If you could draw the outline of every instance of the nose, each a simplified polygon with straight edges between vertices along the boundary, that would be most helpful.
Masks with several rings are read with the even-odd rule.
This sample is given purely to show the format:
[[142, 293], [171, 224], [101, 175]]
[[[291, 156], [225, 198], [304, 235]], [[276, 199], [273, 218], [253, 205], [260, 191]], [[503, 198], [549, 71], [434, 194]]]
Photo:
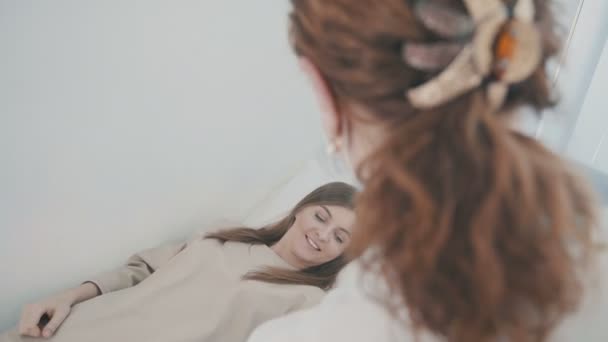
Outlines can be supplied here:
[[318, 239], [323, 242], [327, 242], [328, 241], [330, 237], [330, 232], [331, 234], [329, 227], [319, 227], [319, 228], [315, 230], [315, 234]]

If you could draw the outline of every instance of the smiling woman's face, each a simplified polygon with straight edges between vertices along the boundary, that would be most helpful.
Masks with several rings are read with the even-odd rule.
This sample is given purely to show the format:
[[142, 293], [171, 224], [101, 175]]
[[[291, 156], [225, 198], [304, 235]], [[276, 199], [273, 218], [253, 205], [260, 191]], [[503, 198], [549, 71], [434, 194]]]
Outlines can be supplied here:
[[294, 224], [283, 237], [280, 242], [285, 246], [293, 258], [301, 265], [305, 267], [310, 267], [322, 264], [332, 260], [339, 256], [343, 253], [350, 242], [355, 218], [354, 212], [350, 209], [344, 207], [328, 205], [312, 205], [302, 209], [296, 214], [296, 218]]

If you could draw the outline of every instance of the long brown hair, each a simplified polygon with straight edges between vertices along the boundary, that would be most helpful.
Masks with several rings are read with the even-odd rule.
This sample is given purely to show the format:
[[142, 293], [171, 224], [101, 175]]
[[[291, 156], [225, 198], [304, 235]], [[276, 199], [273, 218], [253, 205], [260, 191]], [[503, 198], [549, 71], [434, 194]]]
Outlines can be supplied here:
[[[228, 229], [206, 235], [205, 238], [218, 240], [223, 243], [230, 241], [252, 244], [263, 244], [270, 247], [279, 241], [292, 226], [296, 219], [297, 214], [306, 207], [316, 205], [333, 205], [353, 209], [356, 190], [353, 186], [342, 182], [333, 182], [324, 185], [314, 190], [297, 203], [287, 216], [275, 223], [258, 229], [246, 228], [245, 227]], [[323, 264], [296, 271], [274, 267], [269, 267], [256, 271], [251, 271], [245, 275], [243, 279], [262, 281], [281, 284], [296, 284], [316, 286], [324, 290], [330, 289], [334, 284], [338, 273], [347, 263], [347, 258], [343, 255]]]
[[[536, 24], [542, 35], [543, 60], [530, 78], [510, 86], [506, 100], [500, 109], [493, 111], [486, 105], [484, 84], [445, 104], [430, 110], [415, 109], [406, 99], [403, 92], [437, 75], [407, 67], [400, 52], [405, 42], [431, 42], [439, 39], [415, 16], [413, 0], [292, 0], [291, 37], [297, 54], [305, 57], [318, 67], [342, 109], [354, 104], [387, 127], [386, 138], [365, 162], [365, 187], [357, 201], [357, 232], [352, 247], [357, 255], [367, 250], [365, 265], [378, 264], [393, 293], [406, 305], [416, 331], [430, 331], [451, 341], [494, 341], [499, 338], [515, 341], [543, 341], [564, 315], [574, 311], [579, 301], [582, 283], [581, 269], [588, 261], [591, 229], [595, 224], [594, 204], [584, 182], [578, 179], [565, 162], [538, 142], [510, 128], [509, 123], [519, 107], [528, 105], [540, 111], [553, 105], [550, 81], [545, 70], [546, 61], [557, 53], [559, 41], [548, 1], [536, 0]], [[443, 4], [463, 9], [461, 0], [443, 0]], [[358, 120], [345, 108], [342, 113], [349, 120]]]

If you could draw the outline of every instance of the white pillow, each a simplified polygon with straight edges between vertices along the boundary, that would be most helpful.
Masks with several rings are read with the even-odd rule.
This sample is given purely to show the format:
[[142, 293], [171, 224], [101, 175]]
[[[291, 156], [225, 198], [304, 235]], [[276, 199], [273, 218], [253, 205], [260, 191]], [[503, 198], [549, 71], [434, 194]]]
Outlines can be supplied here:
[[245, 225], [251, 227], [259, 227], [278, 220], [285, 216], [301, 199], [315, 189], [324, 184], [335, 181], [340, 181], [352, 184], [349, 176], [345, 174], [337, 168], [332, 168], [330, 163], [325, 155], [319, 154], [317, 157], [308, 161], [285, 183], [269, 193], [263, 201], [254, 207], [244, 220]]

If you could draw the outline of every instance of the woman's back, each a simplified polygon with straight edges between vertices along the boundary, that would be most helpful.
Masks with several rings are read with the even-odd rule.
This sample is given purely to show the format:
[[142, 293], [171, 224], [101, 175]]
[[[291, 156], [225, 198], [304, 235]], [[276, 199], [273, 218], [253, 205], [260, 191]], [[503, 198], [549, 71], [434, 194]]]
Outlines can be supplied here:
[[434, 0], [414, 1], [392, 0], [293, 0], [291, 38], [305, 72], [309, 75], [322, 105], [325, 129], [334, 150], [341, 150], [351, 161], [364, 188], [357, 202], [357, 233], [353, 243], [353, 254], [367, 256], [360, 261], [364, 268], [378, 269], [392, 296], [382, 304], [394, 317], [406, 307], [412, 332], [428, 332], [449, 341], [545, 341], [563, 319], [577, 310], [585, 285], [584, 276], [592, 258], [591, 233], [596, 224], [595, 202], [587, 187], [570, 165], [532, 138], [516, 130], [514, 122], [522, 106], [540, 110], [554, 106], [552, 84], [546, 70], [547, 62], [558, 53], [560, 41], [549, 0]]
[[[386, 309], [382, 296], [387, 295], [386, 284], [381, 275], [364, 272], [360, 263], [352, 262], [340, 275], [337, 288], [329, 292], [322, 300], [320, 304], [312, 308], [270, 321], [257, 328], [247, 342], [280, 342], [288, 340], [292, 342], [319, 341], [339, 341], [362, 342], [371, 341], [394, 342], [441, 342], [446, 340], [427, 331], [420, 331], [416, 333], [411, 321], [406, 318], [400, 319]], [[547, 339], [552, 342], [568, 342], [572, 341], [603, 342], [608, 340], [608, 327], [605, 323], [605, 319], [608, 315], [608, 290], [603, 279], [601, 282], [589, 281], [585, 288], [586, 295], [578, 310], [558, 325]], [[604, 262], [599, 270], [604, 274], [608, 274], [608, 262]], [[407, 317], [407, 309], [403, 306], [397, 316]]]

